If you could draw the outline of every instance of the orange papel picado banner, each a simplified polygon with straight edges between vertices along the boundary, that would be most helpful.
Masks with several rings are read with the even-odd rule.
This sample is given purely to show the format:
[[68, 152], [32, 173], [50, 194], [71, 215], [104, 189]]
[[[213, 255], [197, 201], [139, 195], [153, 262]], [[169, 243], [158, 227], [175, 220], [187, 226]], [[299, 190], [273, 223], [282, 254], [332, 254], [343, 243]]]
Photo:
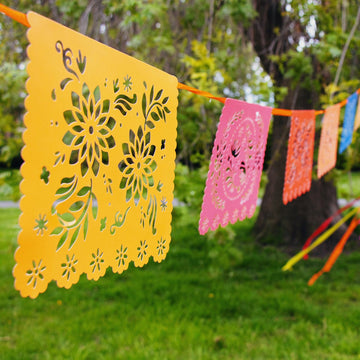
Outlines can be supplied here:
[[292, 114], [286, 165], [283, 193], [283, 203], [286, 204], [299, 196], [310, 190], [312, 171], [315, 134], [315, 110], [293, 110]]
[[21, 171], [24, 179], [20, 186], [23, 194], [20, 205], [22, 212], [14, 272], [16, 289], [24, 296], [35, 297], [46, 289], [49, 282], [55, 279], [59, 287], [68, 288], [77, 281], [82, 273], [95, 280], [104, 275], [109, 266], [117, 273], [125, 271], [132, 260], [137, 267], [146, 264], [151, 256], [158, 262], [164, 259], [169, 249], [170, 239], [176, 140], [177, 78], [97, 42], [31, 11], [26, 17], [31, 26], [28, 32], [29, 45], [28, 52], [29, 57], [26, 108], [23, 157], [24, 161]]
[[318, 168], [317, 172], [318, 178], [322, 177], [326, 173], [336, 166], [337, 153], [338, 131], [339, 126], [340, 114], [341, 109], [339, 104], [337, 104], [326, 108], [321, 131], [319, 150], [318, 161]]

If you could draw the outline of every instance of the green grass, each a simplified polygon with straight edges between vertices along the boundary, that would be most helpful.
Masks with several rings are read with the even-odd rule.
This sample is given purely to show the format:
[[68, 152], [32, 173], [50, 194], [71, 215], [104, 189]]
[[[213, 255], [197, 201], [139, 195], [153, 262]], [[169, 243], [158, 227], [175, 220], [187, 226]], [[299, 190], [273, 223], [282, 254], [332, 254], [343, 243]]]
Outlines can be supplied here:
[[360, 359], [359, 333], [360, 329], [360, 278], [359, 273], [360, 253], [342, 255], [330, 273], [322, 277], [312, 288], [305, 285], [310, 276], [322, 266], [323, 260], [315, 259], [300, 263], [292, 272], [282, 273], [281, 268], [288, 257], [271, 247], [261, 248], [255, 245], [251, 239], [253, 219], [234, 225], [235, 241], [243, 255], [242, 260], [227, 267], [226, 271], [215, 273], [208, 270], [216, 264], [216, 258], [210, 257], [212, 242], [198, 235], [195, 225], [182, 226], [184, 221], [177, 215], [173, 223], [172, 243], [166, 260], [159, 264], [150, 263], [142, 269], [131, 268], [120, 276], [109, 272], [97, 282], [87, 281], [84, 276], [69, 290], [59, 289], [52, 282], [47, 291], [34, 300], [22, 298], [13, 287], [12, 268], [14, 264], [13, 256], [16, 245], [18, 209], [0, 210], [0, 359], [149, 359], [154, 360], [235, 359]]
[[346, 173], [342, 172], [339, 176], [336, 182], [338, 196], [339, 198], [343, 198], [349, 200], [349, 199], [353, 199], [360, 196], [360, 172], [354, 172]]

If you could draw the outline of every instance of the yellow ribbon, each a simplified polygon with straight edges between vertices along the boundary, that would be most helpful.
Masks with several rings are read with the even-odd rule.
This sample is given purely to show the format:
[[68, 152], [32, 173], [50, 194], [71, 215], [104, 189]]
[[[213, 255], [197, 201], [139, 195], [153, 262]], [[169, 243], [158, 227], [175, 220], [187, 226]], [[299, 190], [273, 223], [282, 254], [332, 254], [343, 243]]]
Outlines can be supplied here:
[[290, 269], [307, 254], [312, 250], [329, 238], [336, 230], [352, 216], [359, 210], [358, 208], [354, 208], [338, 222], [325, 232], [315, 241], [308, 247], [305, 249], [301, 251], [290, 259], [282, 268], [283, 271], [286, 271]]

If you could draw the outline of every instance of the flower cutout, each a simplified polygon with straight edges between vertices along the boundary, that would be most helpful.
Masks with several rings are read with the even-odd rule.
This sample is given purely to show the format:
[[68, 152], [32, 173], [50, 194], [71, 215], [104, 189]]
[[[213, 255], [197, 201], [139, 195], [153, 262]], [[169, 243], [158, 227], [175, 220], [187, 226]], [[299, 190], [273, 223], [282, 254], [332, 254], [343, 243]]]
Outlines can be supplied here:
[[79, 261], [75, 259], [75, 255], [73, 255], [71, 259], [70, 259], [69, 255], [66, 255], [66, 263], [61, 264], [61, 266], [63, 270], [62, 276], [67, 278], [68, 281], [71, 275], [71, 274], [76, 272], [75, 266], [78, 262]]
[[158, 241], [157, 248], [156, 247], [158, 254], [159, 255], [163, 255], [166, 251], [166, 240], [165, 240], [161, 237], [160, 241], [159, 239]]
[[132, 78], [127, 75], [128, 76], [124, 77], [124, 83], [123, 81], [124, 88], [127, 92], [132, 89], [132, 84], [133, 86], [131, 79]]
[[140, 245], [141, 246], [137, 247], [138, 253], [138, 257], [142, 262], [144, 258], [145, 258], [147, 254], [147, 250], [148, 246], [146, 242], [146, 240], [142, 241], [140, 241]]
[[92, 268], [92, 272], [96, 272], [95, 271], [97, 268], [100, 272], [101, 266], [101, 264], [104, 263], [104, 259], [102, 259], [103, 255], [103, 252], [100, 252], [100, 249], [97, 249], [97, 252], [92, 254], [93, 259], [94, 259], [90, 264], [90, 265]]
[[118, 267], [124, 267], [126, 263], [128, 257], [127, 252], [128, 248], [121, 245], [120, 249], [117, 249], [116, 251], [117, 253], [116, 260], [118, 264]]
[[115, 146], [115, 140], [111, 134], [116, 124], [115, 120], [109, 115], [110, 100], [101, 100], [101, 95], [99, 86], [98, 85], [92, 93], [84, 82], [81, 96], [72, 91], [71, 97], [73, 108], [64, 112], [64, 118], [70, 128], [63, 137], [62, 141], [72, 149], [69, 161], [70, 164], [81, 163], [81, 173], [84, 177], [90, 168], [95, 176], [98, 175], [100, 164], [109, 165], [109, 156], [108, 151]]
[[48, 220], [46, 220], [46, 215], [43, 216], [39, 215], [39, 218], [35, 220], [36, 224], [36, 226], [34, 228], [35, 231], [37, 231], [37, 235], [41, 234], [42, 235], [45, 233], [43, 232], [47, 230], [47, 226]]
[[32, 269], [27, 271], [26, 274], [29, 278], [27, 285], [29, 285], [33, 284], [33, 288], [35, 288], [39, 279], [42, 280], [44, 279], [43, 273], [46, 268], [46, 266], [42, 266], [42, 261], [41, 259], [37, 265], [35, 261], [32, 262], [33, 266], [33, 268]]
[[148, 195], [149, 188], [154, 186], [153, 172], [157, 169], [157, 165], [154, 159], [155, 151], [155, 146], [151, 144], [151, 136], [150, 132], [144, 133], [140, 125], [136, 134], [131, 129], [129, 132], [129, 143], [123, 143], [122, 148], [125, 159], [120, 162], [118, 166], [123, 175], [120, 184], [120, 188], [126, 190], [126, 202], [133, 198], [136, 206], [141, 197], [146, 200]]

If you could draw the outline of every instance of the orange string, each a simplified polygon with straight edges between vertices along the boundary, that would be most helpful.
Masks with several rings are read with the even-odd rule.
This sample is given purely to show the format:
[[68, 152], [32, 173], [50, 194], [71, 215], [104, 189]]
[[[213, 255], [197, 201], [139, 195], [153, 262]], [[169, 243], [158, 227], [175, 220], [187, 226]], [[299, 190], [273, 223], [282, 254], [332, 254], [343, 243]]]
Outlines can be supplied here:
[[[223, 103], [225, 103], [226, 98], [224, 97], [218, 97], [208, 92], [197, 89], [181, 83], [179, 82], [177, 87], [180, 89], [189, 91], [195, 94], [217, 100]], [[288, 117], [292, 116], [292, 110], [287, 109], [273, 108], [272, 111], [272, 115], [282, 116], [286, 116]], [[317, 116], [325, 113], [325, 110], [316, 110], [315, 112], [315, 116]], [[349, 100], [345, 99], [339, 103], [341, 107], [345, 106]], [[360, 93], [360, 88], [356, 91], [359, 95]]]
[[283, 109], [277, 108], [273, 108], [272, 111], [272, 115], [283, 116], [291, 116], [292, 114], [292, 110]]
[[[10, 8], [0, 3], [0, 12], [3, 13], [11, 18], [27, 27], [30, 27], [30, 25], [25, 14], [18, 11]], [[177, 87], [179, 89], [186, 90], [195, 94], [219, 101], [224, 104], [226, 99], [227, 98], [215, 96], [211, 93], [194, 88], [179, 82]], [[285, 109], [273, 108], [272, 111], [272, 115], [283, 116], [292, 116], [292, 110]], [[315, 111], [315, 115], [319, 115], [325, 113], [324, 109]], [[347, 98], [340, 103], [341, 108], [347, 103]], [[360, 89], [358, 89], [356, 93], [360, 94]]]
[[186, 90], [195, 94], [217, 100], [223, 103], [225, 103], [226, 98], [224, 97], [219, 97], [215, 96], [208, 92], [197, 89], [181, 83], [178, 83], [178, 89]]
[[30, 25], [27, 19], [26, 14], [20, 12], [10, 8], [0, 3], [0, 12], [3, 13], [9, 17], [27, 27], [30, 27]]

